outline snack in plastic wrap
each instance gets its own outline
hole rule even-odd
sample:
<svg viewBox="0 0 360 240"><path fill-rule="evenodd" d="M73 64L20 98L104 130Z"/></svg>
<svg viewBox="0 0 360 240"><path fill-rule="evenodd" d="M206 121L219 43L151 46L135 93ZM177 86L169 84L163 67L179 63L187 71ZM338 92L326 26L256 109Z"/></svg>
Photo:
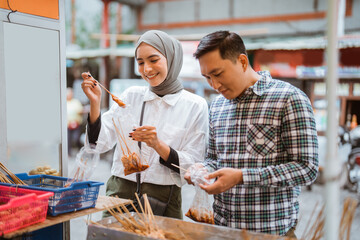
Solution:
<svg viewBox="0 0 360 240"><path fill-rule="evenodd" d="M209 173L205 167L201 164L195 164L189 168L191 179L195 186L195 195L191 205L188 212L184 215L195 221L200 222L211 224L214 224L214 219L212 207L209 200L209 195L204 190L200 188L199 184L203 184L207 185L213 183L213 180L206 179L205 176Z"/></svg>
<svg viewBox="0 0 360 240"><path fill-rule="evenodd" d="M96 149L94 145L91 144L86 146L82 147L76 156L75 165L70 175L69 179L64 186L65 187L71 186L70 185L74 182L85 181L89 180L89 179L95 170L100 158L100 154L99 153Z"/></svg>
<svg viewBox="0 0 360 240"><path fill-rule="evenodd" d="M125 133L129 133L132 129L136 128L136 121L134 116L132 112L133 110L130 105L125 109L121 109L121 117L115 118L112 119L116 131L119 148L121 149L120 154L122 154L121 159L124 168L124 172L125 176L136 172L140 172L146 170L149 166L146 160L142 158L141 152L137 141L134 141L126 137Z"/></svg>

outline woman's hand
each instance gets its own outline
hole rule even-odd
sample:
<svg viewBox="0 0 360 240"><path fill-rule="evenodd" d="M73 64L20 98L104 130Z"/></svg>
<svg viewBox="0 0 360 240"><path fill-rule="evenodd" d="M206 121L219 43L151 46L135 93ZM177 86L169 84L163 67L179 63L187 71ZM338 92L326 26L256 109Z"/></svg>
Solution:
<svg viewBox="0 0 360 240"><path fill-rule="evenodd" d="M154 148L154 149L160 144L159 140L157 136L156 128L152 126L142 126L132 130L134 131L130 133L130 138L131 136L133 140L138 141L144 142L150 147Z"/></svg>
<svg viewBox="0 0 360 240"><path fill-rule="evenodd" d="M88 98L90 102L90 123L94 123L96 121L100 114L101 93L101 89L94 78L89 74L85 73L82 73L83 81L81 85L83 91Z"/></svg>
<svg viewBox="0 0 360 240"><path fill-rule="evenodd" d="M150 147L154 149L161 157L163 159L166 161L168 159L170 152L170 147L167 145L157 137L157 132L155 127L153 126L142 126L135 129L129 134L132 139L136 141L144 142Z"/></svg>
<svg viewBox="0 0 360 240"><path fill-rule="evenodd" d="M97 84L96 80L91 77L87 77L85 78L83 73L83 79L84 79L81 85L83 90L83 91L88 98L90 102L90 104L95 103L100 103L101 99L101 89L99 85Z"/></svg>

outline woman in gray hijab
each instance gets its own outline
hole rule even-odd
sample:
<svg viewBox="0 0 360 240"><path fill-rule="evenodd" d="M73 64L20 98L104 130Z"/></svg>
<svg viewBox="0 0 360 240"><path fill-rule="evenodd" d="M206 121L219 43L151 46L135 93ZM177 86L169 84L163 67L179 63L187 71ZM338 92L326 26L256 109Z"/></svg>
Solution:
<svg viewBox="0 0 360 240"><path fill-rule="evenodd" d="M124 167L121 161L122 152L118 143L115 149L111 174L106 187L106 195L129 199L134 199L134 193L140 190L142 194L146 194L156 202L164 203L163 211L156 212L160 215L182 219L183 215L181 207L182 203L181 196L181 187L185 182L183 177L185 173L173 165L186 169L196 162L200 162L204 159L208 129L208 106L204 98L184 90L179 77L183 61L183 53L181 43L164 32L156 30L152 30L143 34L139 39L136 45L135 56L141 76L150 86L134 86L127 89L121 94L120 99L127 105L125 109L113 104L109 111L100 116L101 88L93 81L85 79L82 85L84 92L88 97L91 104L87 130L89 143L94 143L100 152L105 152L113 148L116 143L116 131L112 121L113 117L125 118L125 112L130 110L141 125L132 129L123 129L125 133L129 133L129 141L136 141L140 145L142 158L146 159L149 164L149 168L139 174L124 175ZM137 182L141 182L140 189L137 189Z"/></svg>

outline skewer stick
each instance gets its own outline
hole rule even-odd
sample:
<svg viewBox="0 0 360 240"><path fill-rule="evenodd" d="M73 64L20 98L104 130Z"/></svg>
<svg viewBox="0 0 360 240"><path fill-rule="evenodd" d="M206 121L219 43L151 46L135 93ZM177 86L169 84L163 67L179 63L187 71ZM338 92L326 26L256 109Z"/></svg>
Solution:
<svg viewBox="0 0 360 240"><path fill-rule="evenodd" d="M171 164L171 165L180 169L181 170L185 171L186 173L187 169L185 169L179 166L172 163Z"/></svg>
<svg viewBox="0 0 360 240"><path fill-rule="evenodd" d="M126 155L125 151L122 145L122 141L121 134L116 124L115 123L114 119L112 118L113 123L116 131L117 133L117 137L119 141L119 142L123 155Z"/></svg>
<svg viewBox="0 0 360 240"><path fill-rule="evenodd" d="M113 96L112 93L111 93L106 89L108 88L106 88L97 80L90 75L90 72L89 74L93 80L93 82L98 83L96 84L100 84L98 85L102 88L112 96Z"/></svg>
<svg viewBox="0 0 360 240"><path fill-rule="evenodd" d="M14 174L9 170L0 162L0 167L11 177L14 182L14 183L24 185L28 185L26 184Z"/></svg>

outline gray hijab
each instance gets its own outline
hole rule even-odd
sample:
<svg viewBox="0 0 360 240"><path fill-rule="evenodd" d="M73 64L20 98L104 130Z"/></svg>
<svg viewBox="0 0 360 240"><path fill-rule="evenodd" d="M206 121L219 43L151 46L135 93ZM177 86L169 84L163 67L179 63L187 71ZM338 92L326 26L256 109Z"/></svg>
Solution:
<svg viewBox="0 0 360 240"><path fill-rule="evenodd" d="M135 57L137 57L137 50L140 44L144 42L150 45L159 51L167 60L167 65L168 71L166 79L159 85L154 87L150 86L150 90L156 94L162 96L169 94L173 94L178 92L184 88L178 78L183 62L183 52L182 47L179 41L164 32L157 30L151 30L144 33L139 39L136 45L135 53Z"/></svg>

